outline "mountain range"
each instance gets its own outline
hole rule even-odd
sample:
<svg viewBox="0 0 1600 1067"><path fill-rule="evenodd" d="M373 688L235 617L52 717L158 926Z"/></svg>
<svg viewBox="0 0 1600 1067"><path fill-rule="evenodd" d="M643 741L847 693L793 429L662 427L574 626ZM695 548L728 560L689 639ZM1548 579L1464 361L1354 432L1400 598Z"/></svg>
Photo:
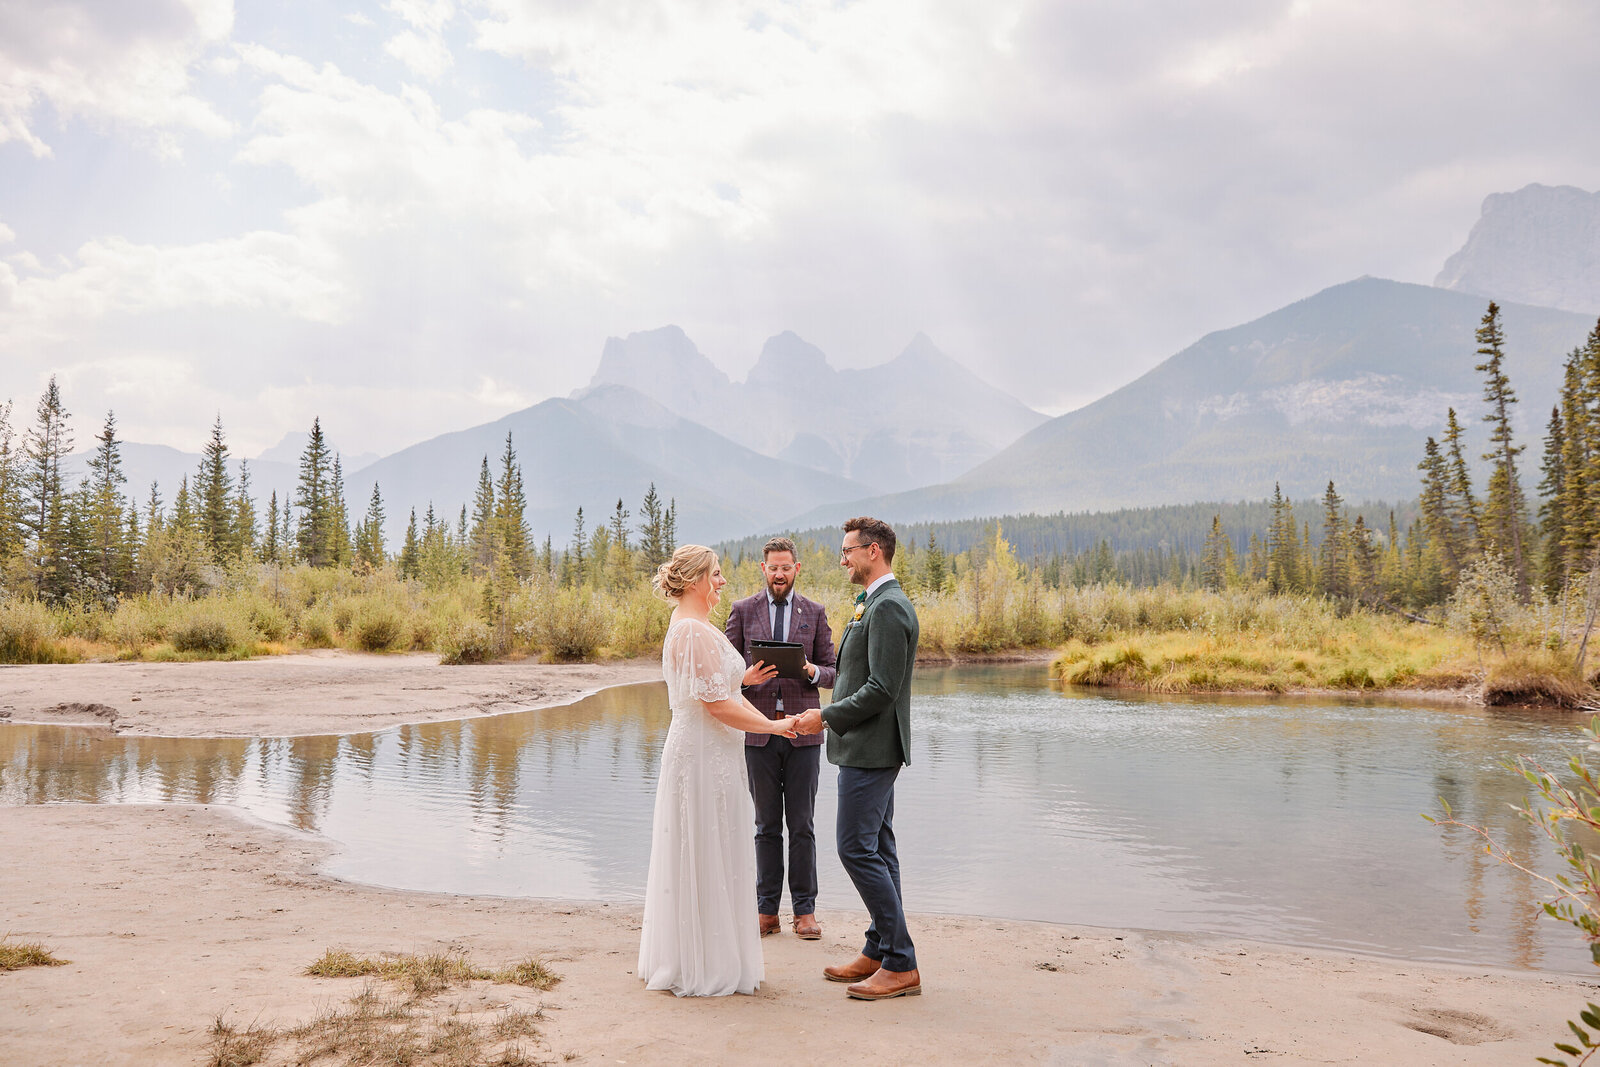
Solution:
<svg viewBox="0 0 1600 1067"><path fill-rule="evenodd" d="M1374 278L1364 278L1330 288L1249 323L1208 335L1126 386L1083 408L1050 420L965 474L944 485L831 505L796 515L784 525L806 529L839 514L874 513L909 522L1031 512L1086 511L1209 500L1259 499L1270 495L1275 482L1292 498L1319 497L1330 478L1348 500L1415 496L1424 439L1442 432L1447 408L1455 407L1476 453L1487 443L1479 421L1482 387L1474 334L1488 302L1478 296ZM1542 434L1567 352L1583 343L1595 320L1574 312L1509 304L1502 306L1507 372L1521 399L1514 425L1525 445ZM1537 445L1525 457L1527 489L1536 484Z"/></svg>
<svg viewBox="0 0 1600 1067"><path fill-rule="evenodd" d="M774 530L830 525L849 514L873 513L901 522L1265 498L1277 482L1291 498L1317 497L1331 478L1349 501L1414 497L1423 440L1442 430L1446 408L1458 409L1474 453L1485 450L1474 332L1490 297L1502 303L1507 370L1521 400L1514 420L1525 452L1525 487L1536 485L1538 445L1567 352L1583 343L1600 308L1600 195L1566 187L1532 186L1486 198L1481 218L1431 287L1367 277L1337 285L1248 323L1208 334L1129 384L1079 410L1050 419L994 388L918 334L894 360L866 369L835 369L822 351L789 331L770 338L743 383L731 380L676 325L607 340L589 386L486 424L436 437L370 463L344 457L351 519L363 513L374 482L386 501L390 543L401 535L411 506L451 520L470 499L485 455L494 474L508 432L522 462L530 528L564 545L580 505L591 528L608 518L618 499L635 513L650 483L678 505L680 538L713 542ZM181 475L194 473L199 457L159 446L124 444L130 494L142 501L153 478L170 504ZM256 499L292 493L303 435L292 434L251 464Z"/></svg>

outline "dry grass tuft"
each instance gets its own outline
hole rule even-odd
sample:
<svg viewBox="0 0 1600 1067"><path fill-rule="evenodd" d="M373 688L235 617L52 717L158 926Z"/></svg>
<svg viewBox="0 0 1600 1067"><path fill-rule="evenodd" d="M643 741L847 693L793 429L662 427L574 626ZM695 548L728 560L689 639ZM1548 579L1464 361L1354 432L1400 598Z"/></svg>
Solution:
<svg viewBox="0 0 1600 1067"><path fill-rule="evenodd" d="M1487 663L1482 691L1484 703L1492 706L1511 705L1531 705L1579 708L1594 695L1590 687L1579 678L1569 658L1548 649L1513 649L1506 655Z"/></svg>
<svg viewBox="0 0 1600 1067"><path fill-rule="evenodd" d="M413 995L424 996L436 994L452 986L472 981L487 981L531 987L543 991L551 988L561 980L538 958L530 958L508 968L491 970L477 966L460 953L410 954L390 954L381 959L358 957L343 949L327 949L323 956L308 967L304 973L316 977L358 977L373 976L410 985Z"/></svg>
<svg viewBox="0 0 1600 1067"><path fill-rule="evenodd" d="M0 971L9 971L38 966L63 966L72 962L55 957L39 943L14 943L5 938L0 938Z"/></svg>
<svg viewBox="0 0 1600 1067"><path fill-rule="evenodd" d="M230 1025L219 1015L214 1022L211 1032L213 1044L206 1067L247 1067L261 1062L279 1038L278 1032L253 1024L241 1032Z"/></svg>

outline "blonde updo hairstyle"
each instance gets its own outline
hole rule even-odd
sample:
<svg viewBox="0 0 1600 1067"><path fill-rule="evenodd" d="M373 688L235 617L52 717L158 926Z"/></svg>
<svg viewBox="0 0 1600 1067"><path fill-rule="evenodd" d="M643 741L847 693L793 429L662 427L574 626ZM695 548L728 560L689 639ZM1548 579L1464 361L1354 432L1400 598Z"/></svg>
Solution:
<svg viewBox="0 0 1600 1067"><path fill-rule="evenodd" d="M677 548L669 560L660 565L652 580L652 586L657 596L670 601L677 601L687 589L709 573L717 561L716 553L708 547L699 545L684 545Z"/></svg>

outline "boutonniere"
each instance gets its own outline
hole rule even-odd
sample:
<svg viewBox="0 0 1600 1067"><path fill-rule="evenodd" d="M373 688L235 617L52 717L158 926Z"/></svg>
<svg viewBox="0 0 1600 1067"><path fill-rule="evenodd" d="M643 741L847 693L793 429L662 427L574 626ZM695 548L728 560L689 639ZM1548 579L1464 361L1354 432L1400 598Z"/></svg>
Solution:
<svg viewBox="0 0 1600 1067"><path fill-rule="evenodd" d="M855 606L853 618L852 622L859 622L864 615L865 607L865 602L858 602Z"/></svg>

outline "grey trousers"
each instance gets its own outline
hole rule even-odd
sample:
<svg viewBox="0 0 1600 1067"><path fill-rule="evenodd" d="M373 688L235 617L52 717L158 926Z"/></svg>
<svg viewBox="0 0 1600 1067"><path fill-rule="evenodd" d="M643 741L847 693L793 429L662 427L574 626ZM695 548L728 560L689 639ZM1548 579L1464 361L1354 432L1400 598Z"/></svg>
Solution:
<svg viewBox="0 0 1600 1067"><path fill-rule="evenodd" d="M772 735L765 746L746 746L745 752L756 819L757 909L762 914L777 915L782 894L785 867L784 828L788 829L788 879L793 914L814 914L818 882L814 822L814 813L822 745L796 746L787 738Z"/></svg>

